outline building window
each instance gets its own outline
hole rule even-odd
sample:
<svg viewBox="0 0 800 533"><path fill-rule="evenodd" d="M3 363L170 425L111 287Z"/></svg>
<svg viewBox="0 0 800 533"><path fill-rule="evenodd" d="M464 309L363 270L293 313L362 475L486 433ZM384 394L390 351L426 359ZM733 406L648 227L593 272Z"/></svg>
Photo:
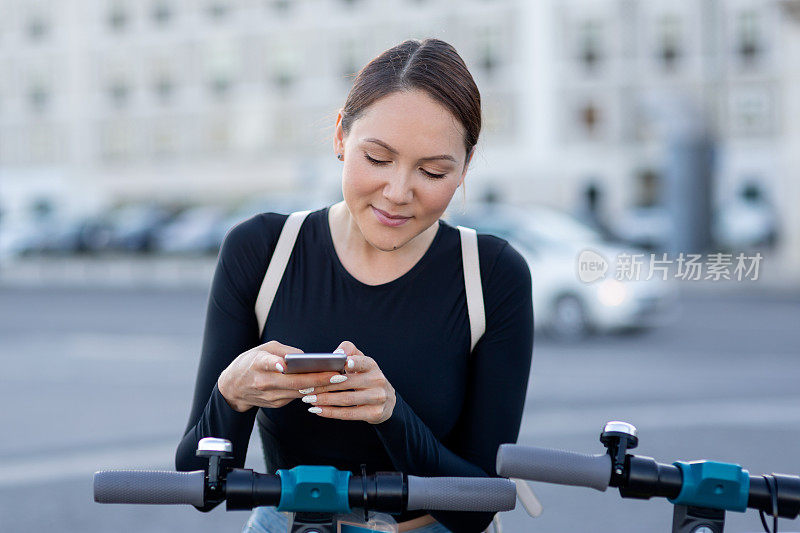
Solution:
<svg viewBox="0 0 800 533"><path fill-rule="evenodd" d="M179 134L180 130L171 123L167 122L161 122L155 124L153 129L151 143L152 141L151 152L154 158L159 159L170 159L179 154Z"/></svg>
<svg viewBox="0 0 800 533"><path fill-rule="evenodd" d="M231 81L229 77L221 74L212 77L209 83L209 87L212 93L216 98L221 99L227 96L231 89Z"/></svg>
<svg viewBox="0 0 800 533"><path fill-rule="evenodd" d="M279 90L284 92L290 88L294 80L291 74L288 70L282 69L275 73L274 82L275 85Z"/></svg>
<svg viewBox="0 0 800 533"><path fill-rule="evenodd" d="M57 156L57 144L56 133L50 126L34 127L30 132L29 143L29 155L31 163L47 164L56 162Z"/></svg>
<svg viewBox="0 0 800 533"><path fill-rule="evenodd" d="M268 0L268 3L273 10L280 13L284 13L288 12L292 4L292 0Z"/></svg>
<svg viewBox="0 0 800 533"><path fill-rule="evenodd" d="M130 95L130 90L128 84L124 81L118 80L113 82L112 82L108 89L109 98L110 98L115 107L120 108L124 107L127 103Z"/></svg>
<svg viewBox="0 0 800 533"><path fill-rule="evenodd" d="M28 93L28 99L32 110L36 112L41 112L45 110L50 99L50 92L46 87L40 84L38 84L31 87Z"/></svg>
<svg viewBox="0 0 800 533"><path fill-rule="evenodd" d="M654 170L650 168L645 168L636 173L636 182L634 204L638 207L653 207L657 206L661 203L662 189L661 179L658 173Z"/></svg>
<svg viewBox="0 0 800 533"><path fill-rule="evenodd" d="M172 17L172 11L170 6L168 3L161 1L155 3L152 9L152 17L155 23L160 26L164 26L168 24Z"/></svg>
<svg viewBox="0 0 800 533"><path fill-rule="evenodd" d="M215 117L209 122L207 132L207 145L206 150L215 153L223 153L229 150L231 145L231 132L229 119L222 117Z"/></svg>
<svg viewBox="0 0 800 533"><path fill-rule="evenodd" d="M480 31L478 40L479 44L478 55L480 64L487 75L491 76L500 65L500 53L502 36L496 27L487 27Z"/></svg>
<svg viewBox="0 0 800 533"><path fill-rule="evenodd" d="M579 59L588 72L592 72L597 68L601 61L602 56L601 43L601 26L598 21L590 20L583 23L580 28L579 33L578 53Z"/></svg>
<svg viewBox="0 0 800 533"><path fill-rule="evenodd" d="M118 162L127 160L134 155L135 145L134 129L133 125L125 122L113 122L102 125L100 133L100 145L102 152L101 158L108 163Z"/></svg>
<svg viewBox="0 0 800 533"><path fill-rule="evenodd" d="M42 39L47 33L49 28L46 20L41 16L36 16L32 17L29 21L27 29L28 30L28 34L31 40L36 41Z"/></svg>
<svg viewBox="0 0 800 533"><path fill-rule="evenodd" d="M758 14L754 11L744 11L739 14L737 28L737 43L738 53L742 59L747 64L753 64L758 57L761 51L761 46L760 23Z"/></svg>
<svg viewBox="0 0 800 533"><path fill-rule="evenodd" d="M729 104L732 133L737 136L752 137L767 136L774 133L774 118L775 114L772 90L767 86L746 86L732 89Z"/></svg>
<svg viewBox="0 0 800 533"><path fill-rule="evenodd" d="M593 102L588 102L579 108L579 118L583 129L587 134L591 135L596 132L600 118L598 109Z"/></svg>
<svg viewBox="0 0 800 533"><path fill-rule="evenodd" d="M507 93L489 93L482 97L484 109L484 123L487 142L504 142L509 139L513 138L516 128L515 118L519 115L516 112L516 100L513 94Z"/></svg>
<svg viewBox="0 0 800 533"><path fill-rule="evenodd" d="M664 15L659 21L659 44L658 55L664 68L668 70L673 70L676 66L681 55L681 43L682 37L681 33L680 20L676 15Z"/></svg>
<svg viewBox="0 0 800 533"><path fill-rule="evenodd" d="M163 103L170 101L172 96L174 92L174 85L172 80L167 76L161 76L156 80L154 88L156 94L159 100Z"/></svg>
<svg viewBox="0 0 800 533"><path fill-rule="evenodd" d="M118 4L112 6L108 14L108 23L110 28L115 31L120 31L124 30L128 23L128 14L122 5Z"/></svg>
<svg viewBox="0 0 800 533"><path fill-rule="evenodd" d="M211 2L208 6L208 14L210 18L219 20L227 16L229 11L230 6L226 3L218 1L214 1L216 2Z"/></svg>
<svg viewBox="0 0 800 533"><path fill-rule="evenodd" d="M297 65L302 64L302 62L298 55L297 47L290 42L283 40L273 44L269 67L269 76L276 88L284 94L291 87L296 83L296 72Z"/></svg>

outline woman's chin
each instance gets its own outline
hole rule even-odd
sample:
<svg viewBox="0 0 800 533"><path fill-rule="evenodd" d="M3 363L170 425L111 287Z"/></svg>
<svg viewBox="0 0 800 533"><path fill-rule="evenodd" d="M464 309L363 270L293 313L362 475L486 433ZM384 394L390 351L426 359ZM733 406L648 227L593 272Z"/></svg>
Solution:
<svg viewBox="0 0 800 533"><path fill-rule="evenodd" d="M387 252L393 251L399 249L407 243L408 240L388 237L380 235L370 236L367 240L373 247L379 250Z"/></svg>

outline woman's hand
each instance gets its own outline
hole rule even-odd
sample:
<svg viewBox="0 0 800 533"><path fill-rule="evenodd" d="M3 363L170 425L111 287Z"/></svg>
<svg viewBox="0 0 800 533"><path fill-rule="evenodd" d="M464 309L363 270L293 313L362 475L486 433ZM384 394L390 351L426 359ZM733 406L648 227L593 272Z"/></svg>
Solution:
<svg viewBox="0 0 800 533"><path fill-rule="evenodd" d="M284 356L293 353L304 353L300 349L285 345L273 340L242 353L221 373L217 383L220 392L230 406L236 411L244 412L254 407L278 408L322 386L347 378L336 372L326 372L299 374L284 374L285 366Z"/></svg>
<svg viewBox="0 0 800 533"><path fill-rule="evenodd" d="M349 341L343 341L337 350L342 351L348 356L346 367L347 381L339 384L327 385L316 389L314 394L305 395L302 400L314 406L308 410L322 417L346 420L362 420L376 425L390 418L396 403L396 395L394 389L383 374L378 365L372 358L366 356Z"/></svg>

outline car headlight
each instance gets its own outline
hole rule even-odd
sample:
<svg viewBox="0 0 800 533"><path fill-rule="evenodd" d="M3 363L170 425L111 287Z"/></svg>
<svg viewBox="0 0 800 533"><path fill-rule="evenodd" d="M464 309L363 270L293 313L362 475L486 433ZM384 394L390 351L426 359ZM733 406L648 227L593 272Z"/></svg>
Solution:
<svg viewBox="0 0 800 533"><path fill-rule="evenodd" d="M604 279L598 286L598 291L597 295L601 304L612 307L621 305L625 301L628 296L628 290L624 283L615 279Z"/></svg>

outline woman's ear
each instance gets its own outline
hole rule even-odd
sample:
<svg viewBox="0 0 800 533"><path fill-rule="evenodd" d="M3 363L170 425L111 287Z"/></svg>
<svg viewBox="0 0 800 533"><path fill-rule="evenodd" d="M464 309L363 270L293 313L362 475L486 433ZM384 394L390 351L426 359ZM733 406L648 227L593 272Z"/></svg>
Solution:
<svg viewBox="0 0 800 533"><path fill-rule="evenodd" d="M340 109L337 115L333 141L333 146L335 155L344 154L344 135L342 125L342 110Z"/></svg>

